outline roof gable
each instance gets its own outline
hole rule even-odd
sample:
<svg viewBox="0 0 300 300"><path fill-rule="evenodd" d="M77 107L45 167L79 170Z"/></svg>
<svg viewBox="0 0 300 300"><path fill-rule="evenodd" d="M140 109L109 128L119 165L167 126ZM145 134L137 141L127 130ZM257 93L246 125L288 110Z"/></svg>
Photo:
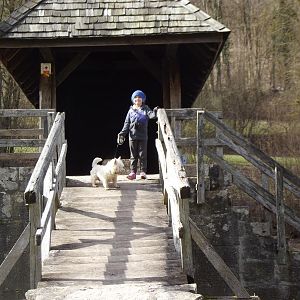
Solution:
<svg viewBox="0 0 300 300"><path fill-rule="evenodd" d="M159 0L105 0L101 1L97 0L63 0L59 1L55 0L32 0L27 2L13 13L8 19L0 24L0 37L12 39L61 38L116 37L149 35L182 34L210 32L224 32L229 31L226 27L213 19L187 0L175 0L171 1Z"/></svg>

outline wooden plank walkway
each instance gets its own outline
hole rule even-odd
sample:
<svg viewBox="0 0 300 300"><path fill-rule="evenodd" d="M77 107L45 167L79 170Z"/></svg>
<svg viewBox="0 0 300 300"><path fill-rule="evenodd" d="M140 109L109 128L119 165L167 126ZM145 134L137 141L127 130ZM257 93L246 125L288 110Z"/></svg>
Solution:
<svg viewBox="0 0 300 300"><path fill-rule="evenodd" d="M155 299L152 294L169 291L172 295L169 299L201 299L195 294L191 293L192 285L188 285L186 277L181 270L181 262L173 244L171 227L169 227L166 209L163 203L161 189L158 179L158 175L152 175L146 180L128 181L125 176L119 176L120 189L104 190L102 186L95 188L90 185L89 176L68 177L61 199L62 205L56 216L56 229L52 233L50 256L44 262L42 274L42 280L39 285L34 299L149 299ZM138 296L141 292L144 297Z"/></svg>

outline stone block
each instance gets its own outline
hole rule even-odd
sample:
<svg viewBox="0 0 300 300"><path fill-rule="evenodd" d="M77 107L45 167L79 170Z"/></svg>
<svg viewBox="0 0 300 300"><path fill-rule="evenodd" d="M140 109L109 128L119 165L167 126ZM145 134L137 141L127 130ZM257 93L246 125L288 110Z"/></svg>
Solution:
<svg viewBox="0 0 300 300"><path fill-rule="evenodd" d="M25 203L23 199L23 193L19 192L14 193L2 195L0 198L0 219L5 220L3 219L16 220L24 220L24 221L28 220L28 211L25 205Z"/></svg>
<svg viewBox="0 0 300 300"><path fill-rule="evenodd" d="M236 215L238 219L238 220L243 221L244 221L248 222L249 218L249 208L245 206L236 206L232 207L232 210Z"/></svg>
<svg viewBox="0 0 300 300"><path fill-rule="evenodd" d="M253 233L260 236L269 236L271 235L270 228L270 223L268 222L251 222L250 224L252 228Z"/></svg>
<svg viewBox="0 0 300 300"><path fill-rule="evenodd" d="M290 265L289 271L290 281L294 283L300 284L300 269L299 267L291 266Z"/></svg>
<svg viewBox="0 0 300 300"><path fill-rule="evenodd" d="M19 184L19 182L18 169L14 168L0 168L0 191L14 191L18 190Z"/></svg>
<svg viewBox="0 0 300 300"><path fill-rule="evenodd" d="M19 170L19 191L20 191L24 192L30 179L31 175L33 171L33 167L20 167Z"/></svg>
<svg viewBox="0 0 300 300"><path fill-rule="evenodd" d="M201 215L196 216L192 216L192 218L197 225L202 231L208 240L214 245L239 245L238 232L238 228L235 217L230 214L221 214L219 215L209 215L205 216Z"/></svg>
<svg viewBox="0 0 300 300"><path fill-rule="evenodd" d="M1 192L0 201L0 218L1 220L6 219L11 219L13 211L13 204L10 195L3 192Z"/></svg>
<svg viewBox="0 0 300 300"><path fill-rule="evenodd" d="M286 298L287 299L282 298L282 296L279 290L280 287L277 285L268 284L266 285L257 285L254 287L251 286L251 287L246 286L247 291L251 293L249 294L253 294L254 293L260 297L260 300L292 300L293 298L292 299ZM297 300L299 299L295 299L293 300ZM253 291L252 293L250 292Z"/></svg>
<svg viewBox="0 0 300 300"><path fill-rule="evenodd" d="M253 285L254 281L256 283L262 283L267 285L267 283L271 284L275 284L274 273L274 264L270 261L261 261L253 259L253 260L248 259L248 260L243 263L243 278L245 282L249 282Z"/></svg>
<svg viewBox="0 0 300 300"><path fill-rule="evenodd" d="M263 260L263 261L267 260L271 260L275 259L276 251L276 242L271 238L264 238L259 239L254 236L250 235L240 239L241 247L241 255L242 259L246 261L249 259Z"/></svg>

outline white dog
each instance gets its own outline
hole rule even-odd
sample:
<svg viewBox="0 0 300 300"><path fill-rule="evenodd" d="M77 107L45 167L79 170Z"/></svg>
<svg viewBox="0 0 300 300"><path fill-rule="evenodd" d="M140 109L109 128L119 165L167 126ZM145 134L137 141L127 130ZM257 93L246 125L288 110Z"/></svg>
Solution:
<svg viewBox="0 0 300 300"><path fill-rule="evenodd" d="M114 188L118 188L117 181L117 175L121 173L124 169L124 165L121 159L121 157L112 159L113 160L108 161L106 165L98 165L98 162L102 162L102 158L97 157L93 160L92 165L92 170L90 171L92 187L96 187L98 183L99 185L99 181L101 181L105 189L109 189L109 184L111 183Z"/></svg>

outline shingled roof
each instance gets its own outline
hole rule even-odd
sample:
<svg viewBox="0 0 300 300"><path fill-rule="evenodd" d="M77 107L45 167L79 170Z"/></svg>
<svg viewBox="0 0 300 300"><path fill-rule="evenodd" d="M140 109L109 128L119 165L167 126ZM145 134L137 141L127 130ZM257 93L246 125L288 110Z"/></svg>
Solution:
<svg viewBox="0 0 300 300"><path fill-rule="evenodd" d="M0 24L0 35L1 39L26 39L39 38L44 39L100 37L119 37L148 35L183 34L187 34L203 32L228 32L227 28L196 7L187 0L175 0L171 1L161 0L105 0L101 1L97 0L30 0L10 15L8 19Z"/></svg>
<svg viewBox="0 0 300 300"><path fill-rule="evenodd" d="M169 54L170 47L176 47L177 62L180 67L181 99L183 107L189 107L193 102L201 90L229 34L230 30L193 5L187 0L38 0L29 0L22 6L12 13L8 19L0 23L0 59L17 82L30 101L37 107L39 102L39 76L40 62L54 62L57 78L56 83L61 84L61 77L65 78L65 68L71 66L80 76L91 80L96 76L98 81L104 81L111 72L117 73L126 67L126 76L117 80L127 80L129 85L135 72L134 68L151 73L159 83L162 89L162 83L164 64ZM94 65L97 69L97 75L93 74Z"/></svg>

